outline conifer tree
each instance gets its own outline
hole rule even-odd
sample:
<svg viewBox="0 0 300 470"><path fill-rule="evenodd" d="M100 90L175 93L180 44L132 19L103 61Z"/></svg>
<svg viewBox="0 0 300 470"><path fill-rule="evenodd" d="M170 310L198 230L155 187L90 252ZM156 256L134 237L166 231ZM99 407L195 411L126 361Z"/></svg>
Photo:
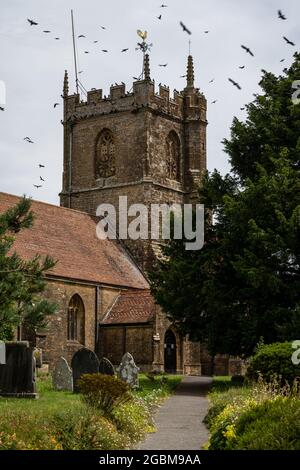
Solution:
<svg viewBox="0 0 300 470"><path fill-rule="evenodd" d="M28 330L34 330L38 328L45 328L47 321L47 316L55 312L56 306L40 297L46 286L44 274L56 264L49 256L42 259L39 255L30 260L23 260L14 250L14 242L20 231L25 230L30 230L34 222L34 217L32 212L30 211L31 203L30 199L23 197L18 204L0 215L0 340L11 340L17 327L21 326Z"/></svg>

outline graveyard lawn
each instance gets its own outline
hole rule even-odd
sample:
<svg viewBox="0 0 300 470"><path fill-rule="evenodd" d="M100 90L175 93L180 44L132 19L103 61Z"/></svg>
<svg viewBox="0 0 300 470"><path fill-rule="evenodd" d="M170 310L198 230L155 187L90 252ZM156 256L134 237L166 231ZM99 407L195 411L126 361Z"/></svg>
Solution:
<svg viewBox="0 0 300 470"><path fill-rule="evenodd" d="M152 416L154 412L164 399L172 393L181 380L181 376L160 376L152 378L142 374L139 376L140 384L139 389L133 392L134 400L117 408L111 418L105 418L82 401L80 395L62 391L54 391L49 377L39 377L37 383L39 396L38 400L0 397L0 450L12 449L53 450L94 450L129 449L134 447L144 436L147 432L154 431Z"/></svg>

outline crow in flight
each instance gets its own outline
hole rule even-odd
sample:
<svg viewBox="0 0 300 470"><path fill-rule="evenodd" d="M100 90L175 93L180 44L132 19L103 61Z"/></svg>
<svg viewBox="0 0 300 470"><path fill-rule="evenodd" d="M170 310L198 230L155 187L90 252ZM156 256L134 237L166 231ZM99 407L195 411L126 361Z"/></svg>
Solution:
<svg viewBox="0 0 300 470"><path fill-rule="evenodd" d="M278 10L278 18L282 20L286 20L287 19L284 15L281 10Z"/></svg>
<svg viewBox="0 0 300 470"><path fill-rule="evenodd" d="M236 87L240 90L242 89L240 85L232 79L230 78L227 79Z"/></svg>
<svg viewBox="0 0 300 470"><path fill-rule="evenodd" d="M185 33L186 31L187 33L187 34L191 35L191 31L186 27L182 21L180 21L180 25Z"/></svg>
<svg viewBox="0 0 300 470"><path fill-rule="evenodd" d="M245 45L241 45L242 48L248 53L252 56L254 56L254 55L250 49L251 48L246 47Z"/></svg>
<svg viewBox="0 0 300 470"><path fill-rule="evenodd" d="M289 40L287 37L283 36L283 38L286 42L288 44L292 46L295 46L295 43Z"/></svg>
<svg viewBox="0 0 300 470"><path fill-rule="evenodd" d="M38 25L38 23L33 20L28 18L27 20L30 24L30 26Z"/></svg>

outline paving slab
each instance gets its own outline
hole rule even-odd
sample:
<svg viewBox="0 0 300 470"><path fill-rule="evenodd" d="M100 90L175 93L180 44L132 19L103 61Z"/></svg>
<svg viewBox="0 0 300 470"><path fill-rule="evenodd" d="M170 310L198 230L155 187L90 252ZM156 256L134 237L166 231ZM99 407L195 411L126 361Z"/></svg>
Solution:
<svg viewBox="0 0 300 470"><path fill-rule="evenodd" d="M144 450L200 450L204 444L208 441L209 434L207 428L202 422L207 412L209 404L206 396L212 382L211 377L187 376L182 381L178 387L174 395L167 399L165 403L161 406L155 417L157 432L148 434L144 442L140 443L139 449Z"/></svg>

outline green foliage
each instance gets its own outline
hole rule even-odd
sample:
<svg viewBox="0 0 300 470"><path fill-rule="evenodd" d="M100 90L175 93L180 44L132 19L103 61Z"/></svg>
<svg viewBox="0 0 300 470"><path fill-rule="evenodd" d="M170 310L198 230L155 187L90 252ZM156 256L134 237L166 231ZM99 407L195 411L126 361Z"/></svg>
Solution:
<svg viewBox="0 0 300 470"><path fill-rule="evenodd" d="M266 344L281 341L291 340L300 327L300 143L299 133L300 119L300 105L294 105L291 100L291 84L300 74L300 55L296 53L294 63L284 76L276 77L264 71L260 84L263 92L247 107L248 116L244 124L235 119L232 128L231 140L225 140L225 148L231 159L232 167L231 175L222 176L216 171L205 175L199 193L199 201L206 206L205 246L201 251L185 251L184 240L171 240L163 250L165 255L159 262L156 270L151 275L152 291L157 301L183 334L190 334L193 339L205 341L211 354L225 353L247 357L251 356L258 341L262 338ZM211 223L211 210L214 215L214 224Z"/></svg>
<svg viewBox="0 0 300 470"><path fill-rule="evenodd" d="M153 429L153 425L151 413L152 411L152 398L150 406L148 400L140 399L137 399L114 408L112 413L114 422L116 425L118 430L122 432L123 435L130 436L132 443L136 443L142 439L146 432L151 432Z"/></svg>
<svg viewBox="0 0 300 470"><path fill-rule="evenodd" d="M288 398L278 396L275 400L265 402L248 411L241 415L236 425L236 438L231 441L229 449L256 450L300 450L300 399Z"/></svg>
<svg viewBox="0 0 300 470"><path fill-rule="evenodd" d="M91 407L87 406L78 412L73 413L67 410L58 414L54 415L52 420L54 429L55 440L58 446L63 450L114 450L128 448L131 443L131 438L119 432L113 422L95 412Z"/></svg>
<svg viewBox="0 0 300 470"><path fill-rule="evenodd" d="M31 330L37 328L45 328L47 316L54 313L56 306L48 301L40 299L40 295L44 290L46 286L44 274L56 264L50 257L41 258L37 256L30 260L24 261L13 251L14 242L20 231L31 228L34 220L33 213L30 211L31 201L24 196L16 206L8 210L0 215L0 340L11 340L16 327L22 325L25 330Z"/></svg>
<svg viewBox="0 0 300 470"><path fill-rule="evenodd" d="M170 380L171 385L164 384L162 388L152 384L145 376L141 376L143 390L137 390L133 392L132 400L114 407L110 416L104 416L96 407L84 402L79 395L68 392L58 392L53 390L50 378L46 376L40 376L37 383L40 398L36 400L4 399L0 397L0 450L14 449L21 450L103 450L130 449L149 432L153 430L152 413L176 382L173 376ZM181 378L177 376L177 384Z"/></svg>
<svg viewBox="0 0 300 470"><path fill-rule="evenodd" d="M250 360L249 366L247 372L248 378L257 380L260 373L265 380L271 380L273 376L278 376L284 381L293 382L296 377L300 378L300 365L293 364L292 357L294 350L291 342L286 342L282 343L276 343L267 345L263 345L258 348L254 356Z"/></svg>
<svg viewBox="0 0 300 470"><path fill-rule="evenodd" d="M211 392L210 397L212 404L206 417L205 421L211 433L209 442L207 446L208 450L242 450L246 449L261 450L272 450L299 449L300 443L300 420L300 392L299 383L295 381L292 387L287 385L282 388L278 381L268 382L261 381L251 386L230 389L224 392Z"/></svg>
<svg viewBox="0 0 300 470"><path fill-rule="evenodd" d="M98 373L96 374L86 374L82 375L78 382L79 388L85 402L91 406L97 408L103 415L110 416L114 408L131 400L132 396L129 385L115 376L111 376Z"/></svg>
<svg viewBox="0 0 300 470"><path fill-rule="evenodd" d="M300 72L300 54L296 53L291 67L285 71L283 75L277 76L264 70L260 83L261 93L257 94L254 101L247 106L247 119L243 122L234 117L231 129L231 139L224 139L225 150L229 156L234 175L243 183L249 178L254 179L258 176L257 163L263 166L269 174L275 171L274 163L280 156L284 148L289 150L289 158L293 166L299 169L300 151L299 129L300 123L300 106L292 104L292 85L295 80L299 80Z"/></svg>

